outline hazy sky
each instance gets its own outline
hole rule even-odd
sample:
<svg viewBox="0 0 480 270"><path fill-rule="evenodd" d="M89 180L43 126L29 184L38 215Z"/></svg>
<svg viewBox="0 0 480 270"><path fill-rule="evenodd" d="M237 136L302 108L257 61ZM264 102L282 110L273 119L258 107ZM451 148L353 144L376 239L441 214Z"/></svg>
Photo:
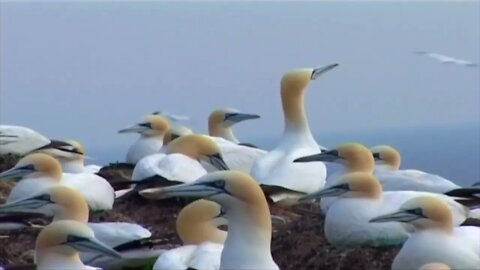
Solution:
<svg viewBox="0 0 480 270"><path fill-rule="evenodd" d="M206 131L206 118L212 109L219 107L234 107L243 111L262 115L261 119L242 124L238 129L238 137L279 134L283 126L279 93L279 81L284 72L296 67L313 67L338 62L340 67L311 83L306 102L311 126L316 133L401 127L446 125L454 123L478 123L480 115L479 69L439 64L433 60L412 54L413 50L427 50L479 62L480 32L480 2L460 3L384 3L380 2L346 3L311 2L297 3L212 3L98 3L40 3L1 3L0 23L0 123L30 126L49 136L57 138L76 138L90 145L129 143L133 137L116 134L117 130L137 121L145 113L160 109L191 116L191 123L197 131Z"/></svg>

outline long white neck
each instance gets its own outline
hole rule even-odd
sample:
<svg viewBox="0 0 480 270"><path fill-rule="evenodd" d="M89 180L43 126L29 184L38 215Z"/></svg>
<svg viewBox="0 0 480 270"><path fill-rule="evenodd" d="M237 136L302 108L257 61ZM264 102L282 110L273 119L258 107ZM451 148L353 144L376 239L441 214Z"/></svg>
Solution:
<svg viewBox="0 0 480 270"><path fill-rule="evenodd" d="M74 255L65 255L60 253L54 252L45 252L44 254L40 253L36 255L36 259L37 269L40 270L63 269L88 269L82 262L79 257L79 253L75 253Z"/></svg>
<svg viewBox="0 0 480 270"><path fill-rule="evenodd" d="M230 127L222 127L217 130L214 135L210 135L212 136L221 137L227 140L237 144L240 142L235 136L233 133L233 129Z"/></svg>
<svg viewBox="0 0 480 270"><path fill-rule="evenodd" d="M270 249L271 241L271 226L265 227L265 222L259 219L260 217L253 215L244 209L231 209L227 210L229 214L228 234L221 257L221 264L220 269L279 269L273 260Z"/></svg>
<svg viewBox="0 0 480 270"><path fill-rule="evenodd" d="M74 159L76 160L68 159L59 159L59 160L61 163L63 170L63 172L68 173L83 173L85 168L83 159Z"/></svg>

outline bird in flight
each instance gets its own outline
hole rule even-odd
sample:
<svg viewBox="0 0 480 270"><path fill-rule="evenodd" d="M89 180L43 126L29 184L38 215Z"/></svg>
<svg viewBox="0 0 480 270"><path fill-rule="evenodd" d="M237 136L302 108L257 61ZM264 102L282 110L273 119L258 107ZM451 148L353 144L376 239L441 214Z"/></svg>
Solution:
<svg viewBox="0 0 480 270"><path fill-rule="evenodd" d="M476 67L479 65L478 64L465 60L452 57L435 53L431 53L423 51L414 51L415 54L422 55L436 60L444 64L455 64L464 66L469 67Z"/></svg>

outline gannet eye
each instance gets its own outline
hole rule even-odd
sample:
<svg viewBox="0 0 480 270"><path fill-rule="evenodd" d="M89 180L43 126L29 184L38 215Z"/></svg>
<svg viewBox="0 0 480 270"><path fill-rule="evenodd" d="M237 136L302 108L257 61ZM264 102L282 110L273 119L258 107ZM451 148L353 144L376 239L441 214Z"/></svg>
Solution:
<svg viewBox="0 0 480 270"><path fill-rule="evenodd" d="M144 127L151 129L152 129L152 124L148 122L146 123L142 123L138 124L139 126Z"/></svg>
<svg viewBox="0 0 480 270"><path fill-rule="evenodd" d="M411 209L406 211L406 212L419 216L424 216L423 213L422 209L420 208L414 208L416 209Z"/></svg>
<svg viewBox="0 0 480 270"><path fill-rule="evenodd" d="M220 189L224 189L225 185L225 181L221 180L217 180L217 181L212 182L212 186Z"/></svg>
<svg viewBox="0 0 480 270"><path fill-rule="evenodd" d="M49 202L53 202L51 200L51 198L49 194L43 194L41 195L36 197L37 200L45 201Z"/></svg>
<svg viewBox="0 0 480 270"><path fill-rule="evenodd" d="M239 114L237 113L225 113L224 120L224 121L228 119L237 115Z"/></svg>
<svg viewBox="0 0 480 270"><path fill-rule="evenodd" d="M86 238L78 236L72 235L67 235L67 238L66 243L72 243L84 241L86 240Z"/></svg>

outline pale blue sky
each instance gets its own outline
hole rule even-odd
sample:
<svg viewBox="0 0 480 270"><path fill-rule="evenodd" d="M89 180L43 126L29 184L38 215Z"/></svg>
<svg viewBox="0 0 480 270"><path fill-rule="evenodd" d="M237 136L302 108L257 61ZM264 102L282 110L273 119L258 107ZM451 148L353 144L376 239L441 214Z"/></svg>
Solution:
<svg viewBox="0 0 480 270"><path fill-rule="evenodd" d="M427 50L479 62L480 32L480 2L460 3L384 3L380 2L344 3L322 2L286 3L256 2L240 3L98 3L58 3L1 3L0 23L0 123L30 126L53 138L76 138L94 147L104 143L129 145L133 137L116 134L117 130L139 119L143 114L160 109L191 116L191 123L196 131L206 131L206 118L212 109L218 107L234 107L243 111L262 115L261 119L242 124L237 129L239 137L255 138L255 134L278 136L283 127L279 94L279 80L284 72L296 67L313 67L336 62L341 66L311 84L306 103L312 129L318 134L341 131L444 125L479 122L480 112L479 68L443 65L432 60L412 54L412 50Z"/></svg>

